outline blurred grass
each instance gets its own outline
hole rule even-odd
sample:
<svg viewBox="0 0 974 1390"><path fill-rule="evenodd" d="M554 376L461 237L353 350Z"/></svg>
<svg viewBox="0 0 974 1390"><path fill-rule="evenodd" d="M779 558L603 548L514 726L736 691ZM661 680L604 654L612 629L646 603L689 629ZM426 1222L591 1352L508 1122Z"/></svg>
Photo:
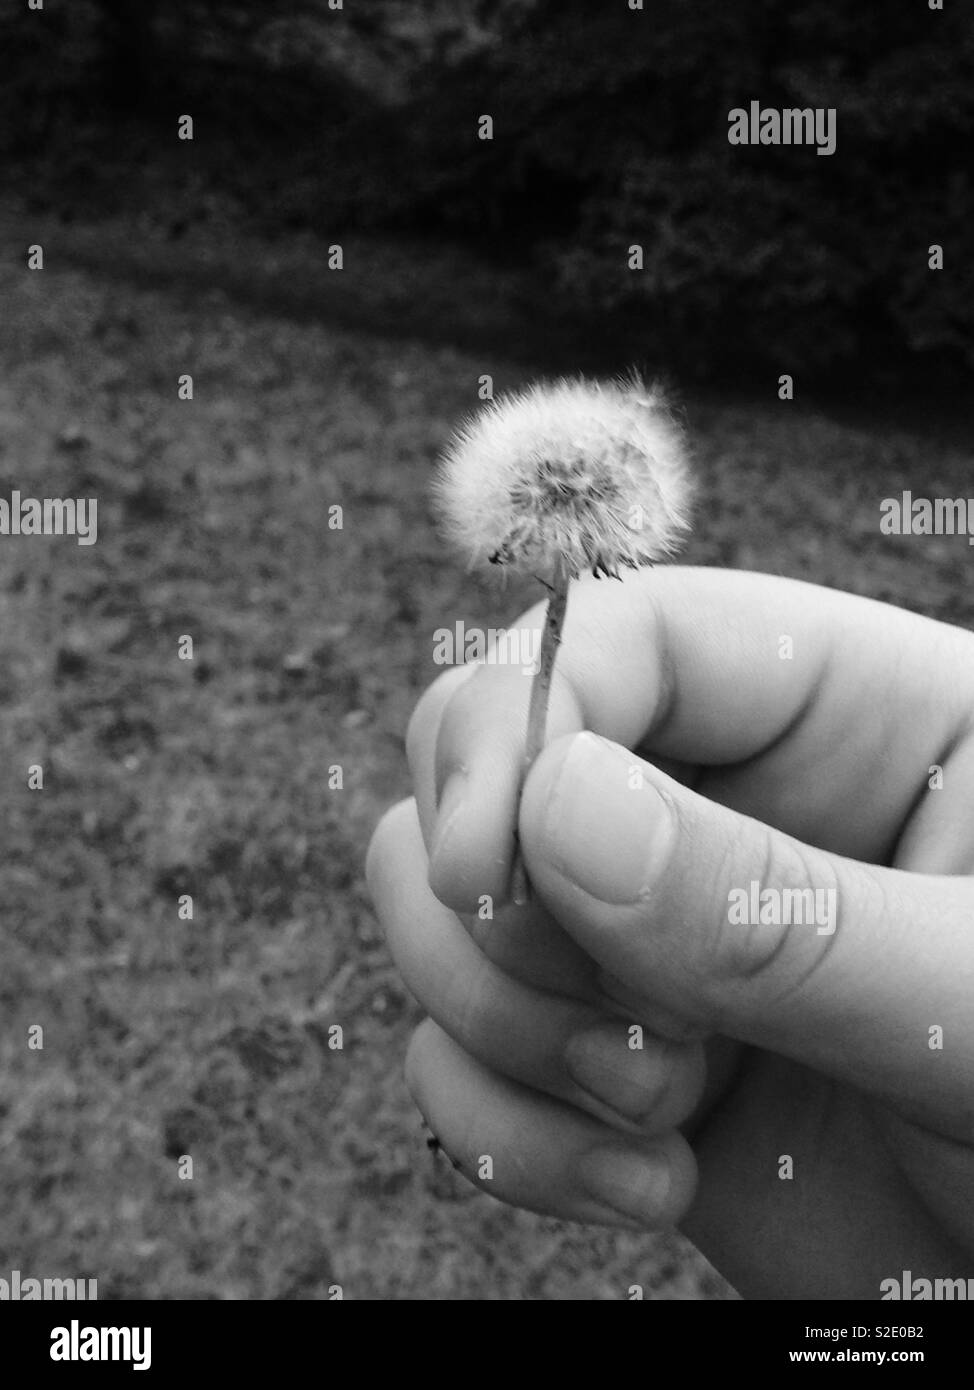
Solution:
<svg viewBox="0 0 974 1390"><path fill-rule="evenodd" d="M532 375L510 359L357 328L348 308L334 322L272 311L230 286L191 277L191 293L94 254L58 257L53 245L45 272L0 271L0 495L97 496L99 538L90 548L66 538L0 537L3 858L0 873L4 929L0 1045L0 1269L98 1278L100 1298L324 1298L331 1283L360 1298L622 1298L632 1283L658 1298L729 1297L728 1289L676 1236L636 1239L563 1226L491 1203L430 1157L401 1078L401 1057L416 1013L387 957L361 881L365 842L383 807L408 792L402 737L416 695L435 675L432 632L444 624L499 625L537 595L462 572L435 540L426 492L431 465L455 420L476 405L478 376L490 371L499 390ZM769 570L858 591L968 625L974 616L965 538L880 537L879 502L887 495L967 496L971 458L934 420L926 430L849 422L778 400L771 382L764 402L687 399L705 499L688 561ZM27 790L27 765L44 764L44 791ZM179 373L195 376L195 400L176 399ZM177 920L176 898L193 893L195 920ZM44 1025L44 1051L26 1049L27 1027ZM181 634L194 636L195 661L176 659ZM177 1179L176 1157L193 1155L193 1181ZM328 1028L344 1028L344 1051L328 1049ZM331 504L344 507L342 531L326 526ZM342 765L344 789L328 790L328 768Z"/></svg>

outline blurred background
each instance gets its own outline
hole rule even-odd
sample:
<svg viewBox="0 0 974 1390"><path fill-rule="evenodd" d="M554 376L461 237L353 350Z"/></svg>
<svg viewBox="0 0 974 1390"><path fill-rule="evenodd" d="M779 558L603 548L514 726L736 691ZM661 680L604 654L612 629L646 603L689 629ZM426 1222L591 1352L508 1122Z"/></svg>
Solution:
<svg viewBox="0 0 974 1390"><path fill-rule="evenodd" d="M571 0L298 0L272 7L240 0L52 0L1 15L0 494L98 498L98 544L80 548L68 537L0 537L2 796L0 1027L0 1274L98 1278L100 1298L327 1298L496 1299L621 1298L637 1283L651 1299L727 1298L734 1294L678 1237L607 1236L505 1209L478 1195L429 1152L400 1074L415 1009L389 963L361 881L365 842L383 807L408 792L402 737L416 695L434 678L433 632L443 625L500 626L537 596L463 571L436 539L426 488L435 458L489 375L496 392L557 372L661 374L678 394L694 442L704 499L688 561L785 573L867 594L967 625L974 616L966 538L880 536L880 500L893 495L967 497L970 488L974 304L974 33L960 5L803 3L579 4ZM837 108L837 151L728 145L728 111L749 105ZM27 789L31 763L44 765L44 790ZM778 399L780 374L794 376L794 401ZM26 268L30 245L43 246L44 270ZM181 635L193 635L194 661L177 659ZM176 900L189 893L195 916L179 921ZM928 269L930 245L942 245L944 270ZM25 1046L34 1024L44 1027L44 1050ZM631 244L644 247L643 270L628 269Z"/></svg>

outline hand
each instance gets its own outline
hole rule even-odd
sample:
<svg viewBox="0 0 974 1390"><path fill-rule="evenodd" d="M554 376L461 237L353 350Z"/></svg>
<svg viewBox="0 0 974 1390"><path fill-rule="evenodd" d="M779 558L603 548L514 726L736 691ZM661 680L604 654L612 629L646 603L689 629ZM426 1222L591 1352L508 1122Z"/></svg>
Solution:
<svg viewBox="0 0 974 1390"><path fill-rule="evenodd" d="M574 584L552 690L549 740L525 782L517 825L534 896L526 908L504 906L513 852L529 681L518 666L451 670L423 696L407 739L417 796L386 815L369 849L369 884L405 980L432 1018L417 1030L406 1061L409 1086L445 1149L474 1178L482 1154L494 1164L484 1189L507 1201L568 1219L645 1227L678 1223L745 1297L879 1298L883 1279L974 1276L974 638L968 633L850 595L756 574L665 567L625 579ZM731 893L759 886L836 894L834 924L750 925L731 920ZM539 606L520 625L541 626Z"/></svg>

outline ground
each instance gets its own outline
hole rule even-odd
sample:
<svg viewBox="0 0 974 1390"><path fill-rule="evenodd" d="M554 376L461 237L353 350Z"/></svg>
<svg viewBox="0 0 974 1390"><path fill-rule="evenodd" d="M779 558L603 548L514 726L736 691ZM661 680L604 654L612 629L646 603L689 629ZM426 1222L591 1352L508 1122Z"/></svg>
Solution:
<svg viewBox="0 0 974 1390"><path fill-rule="evenodd" d="M0 286L0 494L98 497L98 543L85 548L69 537L0 537L3 849L0 1068L0 1274L98 1278L100 1298L325 1298L336 1283L352 1298L614 1299L638 1283L655 1299L733 1296L678 1237L611 1236L512 1211L480 1195L431 1154L401 1077L402 1054L417 1013L389 961L362 882L364 847L382 808L409 791L402 737L416 695L434 677L433 630L446 624L500 626L536 597L532 589L465 574L435 537L427 492L432 465L453 424L476 405L478 377L491 372L497 389L535 378L546 364L523 361L507 280L450 256L364 242L327 286L319 249L306 240L272 248L240 241L224 264L211 234L174 243L134 226L63 226L7 212ZM967 496L970 463L949 419L902 425L779 399L772 380L747 399L684 395L704 496L688 561L765 570L854 590L967 625L974 615L966 538L881 537L879 502L888 495ZM450 339L450 277L462 279L466 306ZM43 242L45 270L28 272L18 247ZM422 286L441 286L428 314L415 309ZM177 377L194 375L194 400L177 399ZM511 312L511 353L500 353L504 312ZM179 895L193 895L193 920L178 919ZM28 765L40 763L44 789L28 789ZM27 1048L28 1028L40 1024L44 1048ZM178 659L182 636L193 636L193 661ZM485 348L477 348L477 304L483 305ZM192 1179L179 1178L180 1156L193 1157Z"/></svg>

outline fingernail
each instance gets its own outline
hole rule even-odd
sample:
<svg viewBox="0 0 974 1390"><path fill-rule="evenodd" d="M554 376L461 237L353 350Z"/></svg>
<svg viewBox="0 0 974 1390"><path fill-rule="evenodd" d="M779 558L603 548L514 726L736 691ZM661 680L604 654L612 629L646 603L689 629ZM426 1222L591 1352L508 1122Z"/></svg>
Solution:
<svg viewBox="0 0 974 1390"><path fill-rule="evenodd" d="M452 772L443 786L439 801L436 825L433 836L430 860L434 862L448 839L462 806L466 790L466 778L462 772Z"/></svg>
<svg viewBox="0 0 974 1390"><path fill-rule="evenodd" d="M564 1056L567 1071L576 1084L589 1095L628 1118L638 1120L649 1112L660 1095L660 1069L654 1066L652 1055L645 1050L629 1050L627 1043L627 1026L620 1022L608 1023L593 1026L572 1036L567 1043Z"/></svg>
<svg viewBox="0 0 974 1390"><path fill-rule="evenodd" d="M629 904L645 894L665 861L676 830L672 811L646 776L636 755L587 732L574 738L551 791L543 823L543 849L564 876L591 895L608 904Z"/></svg>
<svg viewBox="0 0 974 1390"><path fill-rule="evenodd" d="M671 1182L669 1163L664 1153L658 1150L650 1155L620 1148L602 1147L588 1151L577 1160L577 1170L582 1183L592 1197L625 1218L643 1225L658 1225L670 1194Z"/></svg>

